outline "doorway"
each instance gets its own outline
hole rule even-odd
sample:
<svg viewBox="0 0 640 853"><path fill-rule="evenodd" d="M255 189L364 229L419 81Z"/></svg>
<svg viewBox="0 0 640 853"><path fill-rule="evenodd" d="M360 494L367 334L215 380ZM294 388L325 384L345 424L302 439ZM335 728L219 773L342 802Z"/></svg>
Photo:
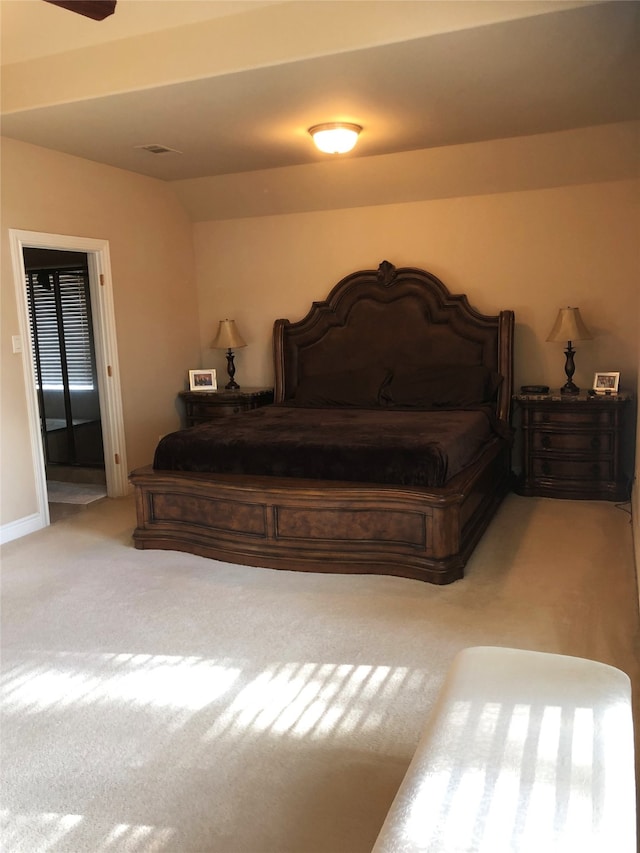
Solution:
<svg viewBox="0 0 640 853"><path fill-rule="evenodd" d="M67 476L62 469L69 468L75 480L83 476L80 471L98 470L108 497L122 497L130 492L126 457L108 241L89 238L9 230L21 336L23 370L27 395L29 426L38 508L39 521L33 529L50 524L47 479L52 464L61 465L57 472L60 477ZM28 287L28 269L36 255L32 250L76 255L82 258L82 273L69 292L75 288L75 297L84 288L88 329L93 340L91 372L95 393L84 397L83 404L93 397L90 409L82 409L79 400L73 401L72 388L68 387L65 401L64 381L50 372L39 381L34 337L31 326ZM45 384L64 386L58 392L57 409L40 405ZM78 420L94 424L87 431L95 433L87 450ZM48 440L46 418L50 418L49 427L62 429L64 438ZM43 288L50 282L55 301L55 283L46 267L40 281ZM73 378L67 375L67 386L92 382L76 373ZM49 260L60 260L59 254L39 256ZM95 440L99 429L101 443ZM94 455L100 443L99 456Z"/></svg>
<svg viewBox="0 0 640 853"><path fill-rule="evenodd" d="M45 465L50 520L55 521L107 495L99 395L90 296L88 261L86 253L25 247L23 251L34 371Z"/></svg>

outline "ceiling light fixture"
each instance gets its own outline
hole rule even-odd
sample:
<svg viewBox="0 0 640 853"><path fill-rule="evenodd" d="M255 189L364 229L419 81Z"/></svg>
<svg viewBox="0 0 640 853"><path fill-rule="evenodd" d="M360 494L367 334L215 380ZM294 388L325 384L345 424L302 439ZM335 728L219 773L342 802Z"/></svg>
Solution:
<svg viewBox="0 0 640 853"><path fill-rule="evenodd" d="M317 148L325 153L345 153L353 149L356 143L362 127L356 124L339 122L332 122L312 126L308 131L312 137Z"/></svg>

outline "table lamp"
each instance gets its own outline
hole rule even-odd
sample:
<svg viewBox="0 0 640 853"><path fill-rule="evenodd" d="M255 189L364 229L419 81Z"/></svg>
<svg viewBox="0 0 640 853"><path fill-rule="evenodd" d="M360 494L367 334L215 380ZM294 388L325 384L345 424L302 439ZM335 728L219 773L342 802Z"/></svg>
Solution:
<svg viewBox="0 0 640 853"><path fill-rule="evenodd" d="M234 377L235 373L234 358L233 350L239 348L246 346L246 344L236 327L234 320L225 319L220 321L218 331L214 340L211 345L214 348L226 349L227 369L229 377L229 381L224 388L230 390L235 390L240 388Z"/></svg>
<svg viewBox="0 0 640 853"><path fill-rule="evenodd" d="M562 394L578 394L580 390L571 379L575 371L573 341L582 340L589 340L593 337L586 327L582 319L578 308L568 307L559 309L555 323L546 340L552 342L567 342L565 369L567 381L560 390Z"/></svg>

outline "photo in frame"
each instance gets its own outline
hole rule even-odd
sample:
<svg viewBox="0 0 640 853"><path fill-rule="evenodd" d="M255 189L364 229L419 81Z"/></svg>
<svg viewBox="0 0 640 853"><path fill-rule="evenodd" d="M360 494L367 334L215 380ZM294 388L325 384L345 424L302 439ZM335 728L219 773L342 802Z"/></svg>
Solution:
<svg viewBox="0 0 640 853"><path fill-rule="evenodd" d="M594 376L593 390L598 394L617 394L618 392L619 380L620 372L596 372Z"/></svg>
<svg viewBox="0 0 640 853"><path fill-rule="evenodd" d="M189 371L189 382L191 391L213 391L217 390L216 369L195 369Z"/></svg>

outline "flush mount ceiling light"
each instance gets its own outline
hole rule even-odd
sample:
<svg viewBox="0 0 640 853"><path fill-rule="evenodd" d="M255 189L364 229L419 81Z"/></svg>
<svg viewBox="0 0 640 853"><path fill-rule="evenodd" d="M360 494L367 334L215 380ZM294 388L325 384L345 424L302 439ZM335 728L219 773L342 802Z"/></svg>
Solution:
<svg viewBox="0 0 640 853"><path fill-rule="evenodd" d="M325 153L345 153L353 149L356 143L362 127L356 124L337 122L332 122L312 126L308 131L312 137L317 148Z"/></svg>

